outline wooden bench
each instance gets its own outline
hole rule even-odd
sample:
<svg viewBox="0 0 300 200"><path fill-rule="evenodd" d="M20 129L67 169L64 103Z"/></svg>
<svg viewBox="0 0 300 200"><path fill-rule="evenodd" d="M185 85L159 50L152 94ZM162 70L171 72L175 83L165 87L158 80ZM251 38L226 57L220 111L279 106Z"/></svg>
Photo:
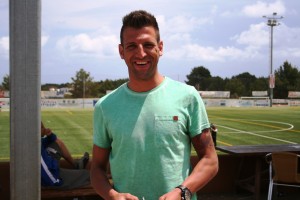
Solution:
<svg viewBox="0 0 300 200"><path fill-rule="evenodd" d="M42 188L41 191L41 199L54 199L54 198L58 199L70 197L88 197L95 196L99 197L97 199L101 199L101 197L99 196L98 195L92 187L91 185L87 186L74 189L66 190L50 189L46 188Z"/></svg>
<svg viewBox="0 0 300 200"><path fill-rule="evenodd" d="M67 199L79 197L84 197L84 199L90 199L87 197L94 197L91 199L96 200L102 200L102 199L96 192L91 185L87 185L89 186L80 187L80 188L66 190L56 189L44 187L41 188L41 199ZM61 160L60 166L61 166L64 168L68 168L72 167L64 160ZM107 175L111 183L112 183L111 174L110 176L109 165Z"/></svg>
<svg viewBox="0 0 300 200"><path fill-rule="evenodd" d="M74 189L67 190L63 190L50 188L42 188L41 191L41 199L60 199L70 197L74 197L72 198L79 197L93 197L93 200L103 200L96 192L91 185L87 185L89 186L86 186ZM110 175L108 175L109 180L112 185L112 180Z"/></svg>

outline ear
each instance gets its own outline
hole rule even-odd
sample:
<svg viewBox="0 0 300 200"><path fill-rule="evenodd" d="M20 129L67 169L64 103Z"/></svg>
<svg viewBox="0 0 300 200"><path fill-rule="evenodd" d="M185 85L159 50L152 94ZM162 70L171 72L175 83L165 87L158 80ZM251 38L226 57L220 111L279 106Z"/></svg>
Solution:
<svg viewBox="0 0 300 200"><path fill-rule="evenodd" d="M119 50L119 54L122 60L123 58L124 60L124 49L122 45L123 44L119 44L118 46Z"/></svg>
<svg viewBox="0 0 300 200"><path fill-rule="evenodd" d="M163 54L163 41L160 41L158 46L159 48L159 55L162 56Z"/></svg>

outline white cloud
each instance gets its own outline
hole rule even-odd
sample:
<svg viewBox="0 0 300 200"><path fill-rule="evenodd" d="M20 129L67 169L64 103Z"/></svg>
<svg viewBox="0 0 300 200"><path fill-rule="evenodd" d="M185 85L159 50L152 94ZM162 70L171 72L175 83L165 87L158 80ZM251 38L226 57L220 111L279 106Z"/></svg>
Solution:
<svg viewBox="0 0 300 200"><path fill-rule="evenodd" d="M274 43L283 47L295 47L300 48L300 27L289 27L284 24L284 23L280 23L282 24L274 28L274 33L273 33L275 40L274 38Z"/></svg>
<svg viewBox="0 0 300 200"><path fill-rule="evenodd" d="M92 74L103 74L95 79L107 78L113 74L110 68L99 69L98 65L105 66L122 66L123 63L118 54L119 33L122 17L132 10L141 9L147 10L154 14L158 21L165 46L162 62L171 67L173 62L180 63L188 68L200 64L211 66L211 70L222 75L226 74L230 75L235 74L240 70L247 71L254 70L253 66L261 66L268 65L269 55L269 41L270 27L266 25L266 19L262 18L263 14L269 16L275 11L280 16L286 17L280 20L281 25L274 27L274 67L279 66L286 59L299 67L300 49L300 38L299 15L299 1L270 0L226 1L194 0L179 1L167 0L138 1L134 0L126 0L122 1L116 0L106 1L84 0L53 0L43 1L42 16L42 38L43 54L42 65L49 63L54 82L62 82L54 72L63 71L65 77L74 75L74 69L69 66L85 65ZM9 44L8 35L8 1L0 2L0 24L4 25L0 29L0 66L8 65ZM177 73L178 68L170 67L171 73ZM253 72L262 74L264 70L259 68ZM0 79L4 69L1 67ZM46 70L44 74L50 74ZM123 74L127 75L126 69Z"/></svg>
<svg viewBox="0 0 300 200"><path fill-rule="evenodd" d="M65 1L57 0L53 0L49 1L43 1L43 7L47 9L43 10L45 14L51 14L55 13L55 15L66 16L73 15L74 13L81 14L79 13L84 13L86 11L96 10L100 10L108 6L112 6L111 2L102 1L86 0L83 2L80 0L63 0Z"/></svg>
<svg viewBox="0 0 300 200"><path fill-rule="evenodd" d="M285 57L286 59L290 57L294 57L299 59L300 57L300 48L284 48L286 49L281 49L277 51L277 55L280 55L281 57Z"/></svg>
<svg viewBox="0 0 300 200"><path fill-rule="evenodd" d="M63 30L69 29L73 29L86 30L86 29L93 30L97 29L97 27L101 27L106 21L101 17L101 11L102 13L105 5L106 5L105 1L86 0L83 2L80 0L66 0L62 1L56 0L49 1L43 1L43 8L45 8L42 13L43 25L44 30L54 29ZM94 12L98 9L98 13Z"/></svg>
<svg viewBox="0 0 300 200"><path fill-rule="evenodd" d="M112 35L102 35L94 37L84 33L73 36L67 36L57 41L57 48L62 51L66 53L80 55L87 55L99 57L106 57L115 56L119 53L117 51L118 39L116 36Z"/></svg>
<svg viewBox="0 0 300 200"><path fill-rule="evenodd" d="M211 10L210 11L211 14L214 15L218 13L218 9L217 5L213 5Z"/></svg>
<svg viewBox="0 0 300 200"><path fill-rule="evenodd" d="M222 17L226 17L227 18L234 15L232 12L233 11L225 11L221 13L220 16Z"/></svg>
<svg viewBox="0 0 300 200"><path fill-rule="evenodd" d="M208 17L199 18L197 17L189 16L179 15L169 18L163 17L165 16L159 15L161 16L157 16L157 20L160 26L160 28L162 32L166 32L168 35L174 33L174 29L176 29L176 33L185 33L190 32L206 24L210 24L212 23L212 19Z"/></svg>
<svg viewBox="0 0 300 200"><path fill-rule="evenodd" d="M44 35L43 37L42 35L41 41L41 45L42 47L45 46L49 39L49 36Z"/></svg>
<svg viewBox="0 0 300 200"><path fill-rule="evenodd" d="M251 24L249 30L244 31L238 35L236 35L230 39L237 41L236 42L239 44L255 47L258 47L267 45L269 42L269 32L266 30L267 28L264 22L259 24Z"/></svg>
<svg viewBox="0 0 300 200"><path fill-rule="evenodd" d="M9 37L3 37L1 38L0 39L0 47L5 50L8 51L9 49Z"/></svg>
<svg viewBox="0 0 300 200"><path fill-rule="evenodd" d="M85 15L81 15L83 16L77 16L53 17L49 19L48 19L50 24L52 27L53 28L55 27L61 29L67 29L65 28L71 29L90 30L94 30L100 27L105 26L107 21L103 20L99 20L99 19L100 18L91 16ZM48 22L44 23L47 24L47 23Z"/></svg>
<svg viewBox="0 0 300 200"><path fill-rule="evenodd" d="M0 51L3 52L7 52L8 55L9 47L9 38L8 36L6 37L1 37L0 40ZM44 46L47 42L49 38L49 36L42 36L41 41L41 45Z"/></svg>
<svg viewBox="0 0 300 200"><path fill-rule="evenodd" d="M222 62L226 60L227 59L237 59L249 57L248 55L252 55L249 52L241 50L237 48L228 46L226 47L217 47L219 48L211 47L205 47L195 44L189 44L191 45L186 45L181 47L176 50L172 50L167 53L166 56L173 59L180 59L184 58L197 60L208 61L213 61Z"/></svg>
<svg viewBox="0 0 300 200"><path fill-rule="evenodd" d="M268 3L270 4L261 1L257 1L255 4L246 6L242 9L242 11L246 16L253 17L261 17L264 15L270 15L274 12L278 13L278 14L282 15L285 13L286 9L284 3L280 0L278 0L273 3Z"/></svg>
<svg viewBox="0 0 300 200"><path fill-rule="evenodd" d="M9 38L8 36L6 37L1 37L0 40L0 55L3 56L3 57L8 59L9 53Z"/></svg>

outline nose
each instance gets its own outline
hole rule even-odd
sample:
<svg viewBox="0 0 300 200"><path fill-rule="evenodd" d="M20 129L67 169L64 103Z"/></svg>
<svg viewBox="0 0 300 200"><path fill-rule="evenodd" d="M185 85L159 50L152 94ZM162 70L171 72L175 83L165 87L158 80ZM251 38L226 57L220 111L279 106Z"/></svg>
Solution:
<svg viewBox="0 0 300 200"><path fill-rule="evenodd" d="M136 52L136 57L140 58L144 58L146 55L146 53L144 49L143 45L139 45Z"/></svg>

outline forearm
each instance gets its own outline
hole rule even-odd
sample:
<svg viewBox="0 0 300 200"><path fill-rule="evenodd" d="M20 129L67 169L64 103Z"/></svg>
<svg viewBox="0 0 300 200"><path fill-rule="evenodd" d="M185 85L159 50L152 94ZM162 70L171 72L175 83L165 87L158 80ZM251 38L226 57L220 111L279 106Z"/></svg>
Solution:
<svg viewBox="0 0 300 200"><path fill-rule="evenodd" d="M206 157L204 157L197 163L192 172L181 184L189 189L191 193L195 193L205 186L216 174L218 170L218 160L216 154L211 154L210 156ZM159 198L159 200L172 199L179 199L179 198L181 194L181 190L177 188L174 188L174 189L166 194L165 194Z"/></svg>
<svg viewBox="0 0 300 200"><path fill-rule="evenodd" d="M192 193L194 193L198 191L202 188L210 181L214 178L218 171L218 159L216 154L208 157L205 157L201 158L194 168L190 176L181 184L189 188Z"/></svg>
<svg viewBox="0 0 300 200"><path fill-rule="evenodd" d="M116 192L108 179L106 171L98 167L92 166L91 169L90 175L91 179L91 183L96 192L103 198L107 200L113 199L112 198Z"/></svg>
<svg viewBox="0 0 300 200"><path fill-rule="evenodd" d="M93 147L93 157L92 159L90 173L91 183L96 192L103 198L107 200L112 200L113 196L117 196L117 191L113 189L113 187L108 178L107 173L108 162L110 153L110 149L98 147L99 146L95 145Z"/></svg>
<svg viewBox="0 0 300 200"><path fill-rule="evenodd" d="M183 185L187 187L191 190L192 194L196 192L202 188L217 174L218 170L218 159L217 155L211 135L209 129L204 129L201 134L196 136L192 138L192 143L197 153L199 160L189 177L184 181Z"/></svg>

